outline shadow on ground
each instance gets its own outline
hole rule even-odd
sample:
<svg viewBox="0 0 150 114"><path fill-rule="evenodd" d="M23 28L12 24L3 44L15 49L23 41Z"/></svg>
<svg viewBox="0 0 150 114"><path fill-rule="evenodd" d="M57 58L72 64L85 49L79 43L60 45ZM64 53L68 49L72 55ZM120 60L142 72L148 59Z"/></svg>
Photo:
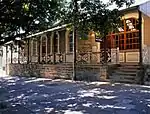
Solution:
<svg viewBox="0 0 150 114"><path fill-rule="evenodd" d="M11 108L18 110L12 114L23 114L27 113L24 110L28 111L28 114L32 113L37 114L97 114L146 114L150 113L150 87L134 85L124 84L118 84L98 83L93 83L75 82L59 80L53 81L49 79L39 78L12 77L4 77L0 79L0 88L4 88L7 92L3 92L5 97L4 101L8 104L10 104ZM4 114L10 114L9 112Z"/></svg>

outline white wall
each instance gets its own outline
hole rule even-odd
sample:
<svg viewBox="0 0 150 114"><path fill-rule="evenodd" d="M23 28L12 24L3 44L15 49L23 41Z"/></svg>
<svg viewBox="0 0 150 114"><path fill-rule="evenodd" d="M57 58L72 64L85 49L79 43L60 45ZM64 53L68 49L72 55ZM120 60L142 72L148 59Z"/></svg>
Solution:
<svg viewBox="0 0 150 114"><path fill-rule="evenodd" d="M3 54L4 55L0 56L0 76L2 76L6 75L6 47L2 46L1 49L2 47Z"/></svg>

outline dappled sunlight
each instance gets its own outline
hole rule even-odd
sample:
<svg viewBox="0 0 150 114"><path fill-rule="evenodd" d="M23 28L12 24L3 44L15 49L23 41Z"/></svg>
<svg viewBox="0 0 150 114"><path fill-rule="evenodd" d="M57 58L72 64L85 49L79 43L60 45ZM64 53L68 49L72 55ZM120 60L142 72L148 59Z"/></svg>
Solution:
<svg viewBox="0 0 150 114"><path fill-rule="evenodd" d="M57 99L54 101L67 101L77 99L74 97L69 97L71 98L61 99Z"/></svg>
<svg viewBox="0 0 150 114"><path fill-rule="evenodd" d="M75 111L67 110L62 112L64 112L64 114L84 114L84 113L80 111Z"/></svg>
<svg viewBox="0 0 150 114"><path fill-rule="evenodd" d="M126 109L126 107L117 106L111 105L99 105L98 108L104 109L108 108L121 109Z"/></svg>
<svg viewBox="0 0 150 114"><path fill-rule="evenodd" d="M10 84L6 84L10 86L11 85L16 85L16 83L8 83Z"/></svg>
<svg viewBox="0 0 150 114"><path fill-rule="evenodd" d="M79 97L92 97L105 98L107 99L116 98L116 96L99 96L99 94L113 93L115 91L108 91L104 89L96 88L95 89L87 90L80 90L77 92Z"/></svg>
<svg viewBox="0 0 150 114"><path fill-rule="evenodd" d="M80 91L78 91L79 95L77 96L82 97L94 97L94 93L84 90Z"/></svg>
<svg viewBox="0 0 150 114"><path fill-rule="evenodd" d="M24 97L26 95L22 94L19 96L17 96L17 99L20 99Z"/></svg>
<svg viewBox="0 0 150 114"><path fill-rule="evenodd" d="M66 105L69 107L73 107L77 106L77 103L72 104Z"/></svg>
<svg viewBox="0 0 150 114"><path fill-rule="evenodd" d="M100 85L107 85L111 83L109 82L92 82L88 84Z"/></svg>
<svg viewBox="0 0 150 114"><path fill-rule="evenodd" d="M47 101L49 102L39 102L42 104L47 104L45 105L50 104L53 102Z"/></svg>
<svg viewBox="0 0 150 114"><path fill-rule="evenodd" d="M118 97L116 96L97 96L98 98L103 99L113 99Z"/></svg>
<svg viewBox="0 0 150 114"><path fill-rule="evenodd" d="M44 108L46 113L51 113L54 109L55 108Z"/></svg>
<svg viewBox="0 0 150 114"><path fill-rule="evenodd" d="M37 86L39 87L44 87L46 85L42 84L40 85Z"/></svg>
<svg viewBox="0 0 150 114"><path fill-rule="evenodd" d="M82 106L87 107L89 107L93 105L93 103L85 103L87 104L82 104Z"/></svg>
<svg viewBox="0 0 150 114"><path fill-rule="evenodd" d="M30 80L24 82L27 83L37 82L44 81L42 82L47 81L52 81L52 79L42 78L37 78Z"/></svg>
<svg viewBox="0 0 150 114"><path fill-rule="evenodd" d="M150 89L149 91L147 90L142 90L139 92L144 93L150 93Z"/></svg>
<svg viewBox="0 0 150 114"><path fill-rule="evenodd" d="M54 114L52 113L61 114L76 114L93 113L92 110L93 108L97 110L98 112L102 110L135 110L141 110L136 107L135 103L139 103L139 105L144 104L145 108L150 108L150 98L149 96L150 90L146 88L142 87L137 87L128 85L124 86L124 84L114 84L114 85L101 82L101 83L96 82L90 83L77 82L77 83L73 82L73 83L61 80L62 81L54 81L47 79L49 80L42 78L35 79L37 78L20 78L16 77L16 78L12 77L14 78L3 79L3 84L10 94L6 101L7 102L11 102L9 103L13 106L21 105L28 108L34 112L34 113L41 114L49 114L47 113ZM148 96L144 99L142 95Z"/></svg>

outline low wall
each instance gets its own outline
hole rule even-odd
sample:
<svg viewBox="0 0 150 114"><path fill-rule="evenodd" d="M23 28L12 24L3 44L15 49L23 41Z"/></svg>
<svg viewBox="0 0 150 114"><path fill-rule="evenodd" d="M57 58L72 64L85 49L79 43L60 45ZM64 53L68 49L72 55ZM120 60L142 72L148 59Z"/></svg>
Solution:
<svg viewBox="0 0 150 114"><path fill-rule="evenodd" d="M12 75L27 76L43 77L54 79L55 78L71 78L73 73L72 65L70 64L61 64L57 65L41 64L9 64L9 75L10 75L14 76Z"/></svg>
<svg viewBox="0 0 150 114"><path fill-rule="evenodd" d="M80 64L82 65L77 65L77 69L76 72L77 76L77 80L90 81L97 81L104 80L102 81L106 80L107 76L107 67L97 64L92 64L94 65L90 64L89 65L87 64L82 64L84 65Z"/></svg>
<svg viewBox="0 0 150 114"><path fill-rule="evenodd" d="M53 79L60 78L68 79L72 79L73 73L73 69L72 64L60 64L56 65L44 64L9 64L9 75L16 76L16 75L23 76L27 76L32 77L30 76L39 77L44 77ZM97 65L89 65L86 64L82 65L77 65L76 68L76 80L89 81L94 81L105 80L107 76L107 68L105 66Z"/></svg>
<svg viewBox="0 0 150 114"><path fill-rule="evenodd" d="M150 65L143 65L144 73L143 72L144 80L144 84L146 85L150 85Z"/></svg>

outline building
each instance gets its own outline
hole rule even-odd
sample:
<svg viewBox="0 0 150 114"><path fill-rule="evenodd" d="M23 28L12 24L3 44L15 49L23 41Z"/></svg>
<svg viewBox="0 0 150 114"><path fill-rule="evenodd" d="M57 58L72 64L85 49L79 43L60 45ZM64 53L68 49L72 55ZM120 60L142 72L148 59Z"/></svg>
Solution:
<svg viewBox="0 0 150 114"><path fill-rule="evenodd" d="M3 66L3 70L6 70L7 73L14 75L18 74L19 75L41 75L45 77L58 77L63 76L61 77L69 76L66 78L72 77L73 67L72 68L73 58L73 33L67 29L67 25L62 25L47 30L42 32L31 35L26 38L22 41L17 43L23 45L15 45L11 43L5 45L6 49L5 48L6 54L5 66ZM137 64L149 66L150 62L150 31L149 33L150 25L150 1L143 4L126 9L121 11L123 15L122 18L122 27L118 28L119 32L113 33L107 37L107 45L106 49L107 53L107 59L108 65L125 64L127 65L132 64ZM78 37L77 40L76 50L77 54L77 68L81 77L83 74L81 66L88 71L87 75L93 75L99 78L106 75L107 68L106 70L101 63L103 62L104 42L95 42L95 38L92 31L88 33L88 40L83 40Z"/></svg>

